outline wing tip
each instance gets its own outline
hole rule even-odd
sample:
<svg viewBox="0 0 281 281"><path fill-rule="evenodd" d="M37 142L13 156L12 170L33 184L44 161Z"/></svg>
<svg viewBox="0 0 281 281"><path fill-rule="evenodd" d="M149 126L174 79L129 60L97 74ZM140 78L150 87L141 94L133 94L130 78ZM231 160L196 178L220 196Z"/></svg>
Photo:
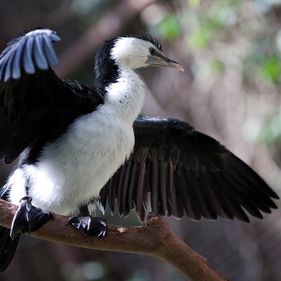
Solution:
<svg viewBox="0 0 281 281"><path fill-rule="evenodd" d="M279 200L280 198L280 197L275 191L270 188L270 192L269 196L274 199Z"/></svg>
<svg viewBox="0 0 281 281"><path fill-rule="evenodd" d="M31 37L39 35L44 35L52 39L53 42L57 42L61 40L62 39L58 36L56 31L47 28L43 28L39 27L39 28L34 29L27 32L22 36L18 38L20 39L22 37Z"/></svg>
<svg viewBox="0 0 281 281"><path fill-rule="evenodd" d="M22 71L26 72L28 74L33 74L36 72L36 68L42 70L47 70L51 66L57 64L58 60L52 44L47 44L60 41L60 37L58 36L56 32L50 29L42 28L38 28L33 30L29 31L15 39L7 43L7 47L4 49L0 55L0 82L6 82L10 79L18 79L21 77Z"/></svg>

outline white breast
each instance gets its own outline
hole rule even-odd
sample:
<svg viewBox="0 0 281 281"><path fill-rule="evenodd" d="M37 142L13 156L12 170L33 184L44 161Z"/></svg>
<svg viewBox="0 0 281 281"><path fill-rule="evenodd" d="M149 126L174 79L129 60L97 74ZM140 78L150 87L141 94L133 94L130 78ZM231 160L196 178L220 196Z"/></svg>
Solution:
<svg viewBox="0 0 281 281"><path fill-rule="evenodd" d="M130 154L134 145L134 134L131 126L119 120L112 122L112 118L103 114L101 106L101 110L78 119L66 135L65 135L56 142L45 149L41 162L37 167L31 166L25 167L32 176L32 185L30 189L30 194L33 199L33 203L41 208L51 210L58 213L68 213L73 211L73 209L78 207L99 195L99 191Z"/></svg>
<svg viewBox="0 0 281 281"><path fill-rule="evenodd" d="M125 70L122 77L116 82L116 87L113 86L108 89L108 95L104 103L94 112L78 118L71 126L68 131L53 143L46 147L37 165L27 165L14 173L10 178L8 184L14 182L20 183L24 181L20 179L25 172L30 178L30 185L29 189L30 195L33 199L33 204L40 208L62 214L68 214L76 212L78 207L88 202L99 195L99 191L125 160L131 154L134 144L134 135L132 124L135 119L140 112L143 100L143 86L142 82L134 72ZM15 184L10 193L10 198L12 202L17 203L24 195L24 187L20 184Z"/></svg>

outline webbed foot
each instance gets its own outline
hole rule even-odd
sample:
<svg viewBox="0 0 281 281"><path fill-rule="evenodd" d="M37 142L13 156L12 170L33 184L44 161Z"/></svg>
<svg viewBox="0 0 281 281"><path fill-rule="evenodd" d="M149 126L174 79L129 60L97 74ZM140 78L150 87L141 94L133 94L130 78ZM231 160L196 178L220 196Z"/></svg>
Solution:
<svg viewBox="0 0 281 281"><path fill-rule="evenodd" d="M37 230L41 227L48 221L52 219L53 219L53 215L50 213L42 210L42 209L35 207L31 204L32 198L28 196L26 196L21 199L20 204L14 216L11 227L10 234L10 236L13 240L18 235L22 233L29 233Z"/></svg>
<svg viewBox="0 0 281 281"><path fill-rule="evenodd" d="M68 221L68 223L72 225L75 229L81 230L88 236L96 236L102 239L106 236L107 232L107 224L105 220L101 218L89 216L74 216L76 217L71 217Z"/></svg>

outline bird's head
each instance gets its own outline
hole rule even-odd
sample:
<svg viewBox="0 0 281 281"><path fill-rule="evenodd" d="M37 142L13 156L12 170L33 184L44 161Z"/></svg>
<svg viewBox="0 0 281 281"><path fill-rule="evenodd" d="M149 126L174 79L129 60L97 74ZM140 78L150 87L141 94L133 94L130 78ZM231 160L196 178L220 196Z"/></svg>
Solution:
<svg viewBox="0 0 281 281"><path fill-rule="evenodd" d="M168 67L175 68L179 70L183 71L182 67L179 63L172 60L167 57L163 54L161 46L158 41L149 36L145 36L141 37L119 37L115 39L110 52L111 57L119 66L123 66L127 68L135 69L140 68L151 66L162 67Z"/></svg>
<svg viewBox="0 0 281 281"><path fill-rule="evenodd" d="M150 36L146 36L144 37L119 37L106 41L104 45L97 51L95 63L95 77L96 87L102 90L111 83L115 82L119 76L119 71L121 68L134 69L151 66L166 67L171 67L183 71L182 65L168 58L164 55L160 44Z"/></svg>

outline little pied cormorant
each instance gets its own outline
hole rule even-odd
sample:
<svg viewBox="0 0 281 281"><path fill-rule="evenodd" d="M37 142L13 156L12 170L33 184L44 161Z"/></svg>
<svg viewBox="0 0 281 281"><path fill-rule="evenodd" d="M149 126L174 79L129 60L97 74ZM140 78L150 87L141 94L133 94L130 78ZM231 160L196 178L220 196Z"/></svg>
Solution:
<svg viewBox="0 0 281 281"><path fill-rule="evenodd" d="M150 37L118 37L108 41L97 52L95 64L95 86L83 86L76 81L61 80L50 67L58 61L52 43L60 40L56 33L48 29L38 29L29 32L9 43L0 56L0 155L7 164L19 158L18 163L1 192L1 198L19 205L10 230L0 227L0 270L4 270L12 259L21 233L34 231L52 218L51 212L66 215L74 215L70 218L69 223L89 235L106 236L106 220L90 216L89 206L97 206L102 209L108 206L112 211L116 210L122 215L127 215L134 207L141 221L145 219L148 204L153 213L161 215L181 217L185 214L198 221L201 217L215 219L219 216L230 219L237 218L244 221L249 221L247 213L262 219L261 211L268 213L276 206L272 199L278 197L264 181L247 165L214 139L197 131L188 124L175 119L167 119L139 117L144 100L144 85L134 69L150 66L163 66L183 70L180 64L165 57L159 43Z"/></svg>

